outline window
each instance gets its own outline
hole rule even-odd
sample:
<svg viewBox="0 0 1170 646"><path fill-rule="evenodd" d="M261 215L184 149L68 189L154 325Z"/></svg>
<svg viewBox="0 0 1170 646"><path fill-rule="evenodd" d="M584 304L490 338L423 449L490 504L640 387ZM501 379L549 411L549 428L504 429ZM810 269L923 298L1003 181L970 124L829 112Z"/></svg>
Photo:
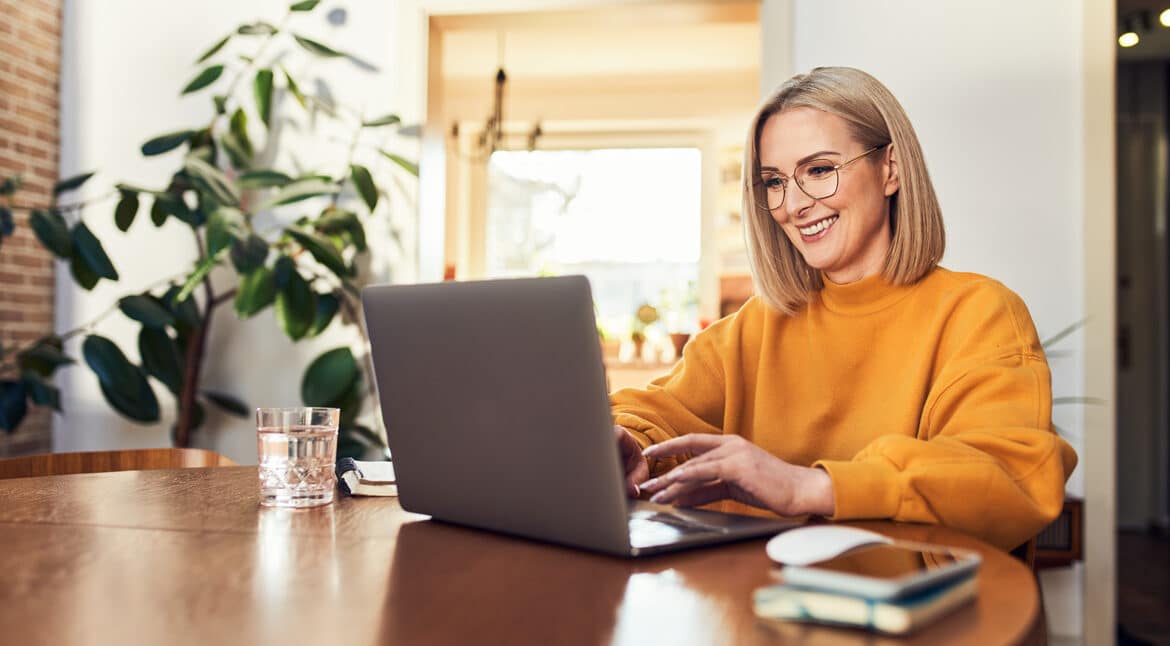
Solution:
<svg viewBox="0 0 1170 646"><path fill-rule="evenodd" d="M489 193L486 232L485 267L488 277L583 274L590 279L601 325L606 334L626 336L633 328L636 309L645 302L657 307L661 316L658 333L697 330L697 289L700 248L701 155L697 148L652 148L549 151L500 151L493 154L489 166Z"/></svg>

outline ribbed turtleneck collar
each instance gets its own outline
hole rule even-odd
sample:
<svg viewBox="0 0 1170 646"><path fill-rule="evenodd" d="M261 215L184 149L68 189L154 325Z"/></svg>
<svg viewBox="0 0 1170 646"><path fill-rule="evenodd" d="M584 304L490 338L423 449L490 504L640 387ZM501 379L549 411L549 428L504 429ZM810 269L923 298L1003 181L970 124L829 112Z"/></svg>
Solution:
<svg viewBox="0 0 1170 646"><path fill-rule="evenodd" d="M835 284L822 272L822 281L824 285L821 291L821 300L826 308L837 313L849 315L861 315L873 313L895 304L910 293L914 286L901 286L890 283L881 272L848 284Z"/></svg>

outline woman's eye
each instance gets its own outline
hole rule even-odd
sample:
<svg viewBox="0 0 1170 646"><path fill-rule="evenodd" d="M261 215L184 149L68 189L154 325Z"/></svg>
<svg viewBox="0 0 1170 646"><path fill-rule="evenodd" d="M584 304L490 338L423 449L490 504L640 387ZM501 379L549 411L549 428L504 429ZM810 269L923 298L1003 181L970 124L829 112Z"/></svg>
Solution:
<svg viewBox="0 0 1170 646"><path fill-rule="evenodd" d="M781 178L774 176L768 176L763 178L762 182L767 189L772 190L778 190L783 188L783 181Z"/></svg>
<svg viewBox="0 0 1170 646"><path fill-rule="evenodd" d="M831 165L816 165L808 168L807 173L810 178L817 179L822 178L832 173L834 169Z"/></svg>

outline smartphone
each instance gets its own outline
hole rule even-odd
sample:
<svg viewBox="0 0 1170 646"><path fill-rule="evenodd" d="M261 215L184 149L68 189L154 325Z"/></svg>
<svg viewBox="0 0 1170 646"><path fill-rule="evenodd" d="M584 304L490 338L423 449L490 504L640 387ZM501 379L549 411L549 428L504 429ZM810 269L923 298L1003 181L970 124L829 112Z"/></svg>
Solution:
<svg viewBox="0 0 1170 646"><path fill-rule="evenodd" d="M951 547L897 541L892 543L862 546L831 558L802 566L785 566L781 573L786 584L876 599L897 599L972 574L980 567L981 557L977 552Z"/></svg>

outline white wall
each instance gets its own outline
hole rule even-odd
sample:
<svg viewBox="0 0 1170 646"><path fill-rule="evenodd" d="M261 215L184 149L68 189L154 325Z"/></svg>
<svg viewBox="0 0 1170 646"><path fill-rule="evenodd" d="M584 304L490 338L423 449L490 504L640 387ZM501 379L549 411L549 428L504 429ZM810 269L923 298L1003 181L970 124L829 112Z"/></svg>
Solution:
<svg viewBox="0 0 1170 646"><path fill-rule="evenodd" d="M765 42L791 42L791 51L776 54L781 62L762 66L762 87L770 90L794 73L827 64L860 67L886 84L906 109L917 131L943 210L948 236L944 267L987 274L1005 283L1027 302L1042 338L1086 317L1085 195L1083 24L1079 5L1062 0L992 0L973 2L765 0L761 15ZM1110 392L1083 392L1087 336L1077 332L1050 351L1054 396L1085 395L1110 398ZM1081 576L1077 570L1060 573L1045 585L1046 604L1055 633L1081 633ZM1067 431L1084 464L1085 455L1084 414L1077 406L1056 406L1054 421ZM1083 496L1082 468L1078 467L1067 490Z"/></svg>
<svg viewBox="0 0 1170 646"><path fill-rule="evenodd" d="M156 134L210 121L212 114L208 91L179 99L179 91L199 70L192 63L208 46L242 22L260 19L279 24L289 3L284 0L208 0L195 4L125 0L66 0L61 117L61 175L95 169L102 171L86 186L89 195L102 195L118 180L159 188L182 161L179 151L157 158L142 158L139 145ZM216 311L205 359L204 386L239 394L252 406L298 405L301 372L308 359L326 348L350 341L336 323L323 338L293 345L276 326L271 309L249 321L238 322L228 305ZM335 98L374 117L394 109L396 55L393 46L394 8L388 3L348 3L347 25L334 27L325 20L328 2L310 14L297 14L289 27L349 52L380 68L379 74L362 71L344 60L316 60L292 45L284 62L310 93L314 77L326 75ZM66 330L92 319L123 295L140 290L159 279L189 270L196 254L189 228L172 220L159 233L144 212L125 235L114 228L111 201L86 210L85 221L105 245L123 279L117 283L102 282L91 294L77 289L66 270L57 273L57 330ZM75 367L60 376L65 414L55 419L54 450L74 450L170 446L169 429L174 414L171 394L155 385L164 409L164 424L148 427L133 424L114 414L102 400L95 377L86 367ZM219 450L240 463L255 463L254 423L224 416L209 408L206 429L194 442ZM407 280L414 276L413 217L397 204L398 221L406 225L407 254L394 255L383 242L375 256L375 277ZM291 148L303 164L334 171L346 162L347 144L309 146L287 127ZM98 333L114 338L133 360L136 356L136 325L117 312L98 327ZM373 156L359 158L388 182L390 170ZM259 41L239 39L232 52L251 53ZM379 229L370 228L371 243L378 244ZM226 87L229 71L216 87ZM231 278L225 269L216 282ZM406 156L417 154L400 146ZM78 357L79 345L70 347Z"/></svg>

